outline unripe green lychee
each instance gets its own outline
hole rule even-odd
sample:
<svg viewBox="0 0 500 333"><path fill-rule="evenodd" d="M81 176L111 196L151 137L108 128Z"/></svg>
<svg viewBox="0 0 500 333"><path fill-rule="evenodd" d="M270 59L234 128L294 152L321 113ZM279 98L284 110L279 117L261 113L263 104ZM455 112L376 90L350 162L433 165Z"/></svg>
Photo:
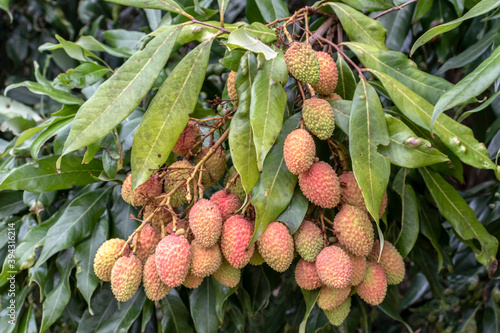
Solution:
<svg viewBox="0 0 500 333"><path fill-rule="evenodd" d="M224 150L221 146L215 150L215 151L205 162L203 166L204 170L202 174L202 183L206 190L207 189L215 185L220 180L224 173L226 169L226 158ZM211 147L202 147L199 153L195 158L195 164L201 161L206 154L210 151Z"/></svg>
<svg viewBox="0 0 500 333"><path fill-rule="evenodd" d="M161 225L165 226L172 221L172 217L171 214L166 207L161 207L153 216L151 220L150 220L152 227L160 231L161 229ZM143 215L143 219L145 219L149 217L155 210L158 206L155 204L152 204L144 206Z"/></svg>
<svg viewBox="0 0 500 333"><path fill-rule="evenodd" d="M164 183L165 192L168 193L178 185L178 183L187 178L193 170L193 165L186 160L182 160L173 163L169 168L169 172L166 177ZM187 203L186 194L186 183L177 189L171 197L170 201L170 205L175 208L183 205ZM191 191L191 195L193 192L193 188L192 184L189 184Z"/></svg>
<svg viewBox="0 0 500 333"><path fill-rule="evenodd" d="M114 265L111 274L111 285L112 291L116 299L120 302L126 302L135 294L139 287L142 280L142 263L133 253L128 256L119 258Z"/></svg>
<svg viewBox="0 0 500 333"><path fill-rule="evenodd" d="M355 290L360 297L367 303L374 306L382 303L385 297L387 289L387 282L386 277L383 270L380 266L373 262L368 261L365 276L363 280L359 285L355 286Z"/></svg>
<svg viewBox="0 0 500 333"><path fill-rule="evenodd" d="M111 280L111 272L114 265L116 261L115 256L118 255L122 248L125 243L125 240L114 238L115 239L110 239L104 242L99 248L94 259L94 271L97 277L106 282ZM130 252L130 248L127 244L124 254L124 256L128 256Z"/></svg>
<svg viewBox="0 0 500 333"><path fill-rule="evenodd" d="M335 234L340 244L353 254L359 256L367 256L370 252L373 246L374 238L374 231L368 215L363 211L353 206L346 204L344 204L336 215L334 221L334 226Z"/></svg>
<svg viewBox="0 0 500 333"><path fill-rule="evenodd" d="M143 271L143 282L144 288L146 295L150 300L155 301L159 300L165 297L172 289L162 282L156 270L156 264L155 260L156 254L152 254L146 261Z"/></svg>
<svg viewBox="0 0 500 333"><path fill-rule="evenodd" d="M238 95L237 90L235 86L235 81L237 72L233 71L231 71L228 76L227 83L227 92L230 99L234 106L238 106Z"/></svg>
<svg viewBox="0 0 500 333"><path fill-rule="evenodd" d="M236 215L231 217L224 223L221 238L221 249L224 256L229 263L236 268L240 269L247 265L254 252L255 244L252 245L248 251L247 248L253 235L254 229L252 224L243 217L243 215Z"/></svg>
<svg viewBox="0 0 500 333"><path fill-rule="evenodd" d="M242 203L237 194L226 189L216 192L210 197L210 201L211 201L217 205L220 211L223 220L226 220L229 216L237 211L241 207Z"/></svg>
<svg viewBox="0 0 500 333"><path fill-rule="evenodd" d="M250 259L249 264L256 266L262 265L265 261L264 259L258 250L258 247L255 247L254 253Z"/></svg>
<svg viewBox="0 0 500 333"><path fill-rule="evenodd" d="M295 244L295 248L298 253L303 259L307 261L314 262L318 254L320 253L324 246L324 242L320 228L315 224L309 221L304 220L299 228L293 236Z"/></svg>
<svg viewBox="0 0 500 333"><path fill-rule="evenodd" d="M311 262L300 259L296 266L295 273L295 279L297 284L300 288L308 290L312 290L321 287L323 284L317 272L315 262Z"/></svg>
<svg viewBox="0 0 500 333"><path fill-rule="evenodd" d="M132 244L136 244L135 254L143 264L150 255L154 254L157 245L160 240L160 232L147 223L140 232L139 238L137 238L138 234L135 234L132 241Z"/></svg>
<svg viewBox="0 0 500 333"><path fill-rule="evenodd" d="M316 84L320 79L320 66L318 58L311 46L309 44L297 42L293 42L289 47L285 54L285 61L289 71L297 80L312 84Z"/></svg>
<svg viewBox="0 0 500 333"><path fill-rule="evenodd" d="M179 155L183 157L187 157L191 155L196 154L200 148L201 144L201 132L199 127L197 123L193 121L189 121L181 134L172 150L174 152Z"/></svg>
<svg viewBox="0 0 500 333"><path fill-rule="evenodd" d="M302 110L302 114L305 124L310 131L314 134L321 140L325 140L329 138L333 133L335 126L333 109L327 101L316 97L313 97L304 101Z"/></svg>
<svg viewBox="0 0 500 333"><path fill-rule="evenodd" d="M203 246L197 240L193 240L191 244L191 252L192 256L191 265L191 273L195 276L202 278L208 276L212 274L218 269L221 264L222 260L222 254L220 248L218 244L216 244L211 247L207 248Z"/></svg>
<svg viewBox="0 0 500 333"><path fill-rule="evenodd" d="M130 173L126 178L122 185L121 191L121 195L124 201L131 205L138 206L144 206L149 202L154 200L154 198L160 195L163 187L161 179L155 174L150 177L147 181L137 187L134 192L132 197L132 174Z"/></svg>
<svg viewBox="0 0 500 333"><path fill-rule="evenodd" d="M322 95L328 95L333 93L337 85L338 77L338 73L336 65L332 57L328 53L320 51L316 51L320 66L320 79L317 83L312 85L313 89L318 93Z"/></svg>
<svg viewBox="0 0 500 333"><path fill-rule="evenodd" d="M342 97L335 93L332 93L327 96L326 96L322 98L328 101L342 100Z"/></svg>
<svg viewBox="0 0 500 333"><path fill-rule="evenodd" d="M351 297L348 297L341 305L331 310L328 310L324 311L325 314L332 325L339 326L344 322L348 315L350 311L351 303Z"/></svg>
<svg viewBox="0 0 500 333"><path fill-rule="evenodd" d="M236 287L240 281L241 275L241 270L234 267L228 262L224 260L217 271L213 273L213 277L220 283L225 286L231 288Z"/></svg>
<svg viewBox="0 0 500 333"><path fill-rule="evenodd" d="M294 252L294 244L293 237L290 235L288 227L284 224L280 222L272 222L267 227L263 234L257 239L257 246L266 263L273 269L279 272L283 272L287 270L293 260Z"/></svg>
<svg viewBox="0 0 500 333"><path fill-rule="evenodd" d="M184 280L189 270L191 258L190 244L185 237L174 234L170 234L161 240L158 244L156 250L156 269L162 281L168 286L173 288L179 286Z"/></svg>
<svg viewBox="0 0 500 333"><path fill-rule="evenodd" d="M378 264L383 270L387 279L387 285L396 285L402 282L404 278L405 274L405 267L404 262L402 257L396 248L388 241L384 241L383 249ZM377 262L379 258L380 250L380 241L375 241L371 252L368 257L368 260L375 262Z"/></svg>
<svg viewBox="0 0 500 333"><path fill-rule="evenodd" d="M195 289L199 287L203 281L204 278L202 277L194 276L196 275L192 274L192 271L189 271L186 277L182 283L183 286L190 289Z"/></svg>
<svg viewBox="0 0 500 333"><path fill-rule="evenodd" d="M309 170L299 175L299 185L301 190L308 200L314 204L323 208L333 208L339 203L340 197L340 185L337 176L331 166L325 162L321 161L313 163L313 164Z"/></svg>
<svg viewBox="0 0 500 333"><path fill-rule="evenodd" d="M363 279L366 272L366 257L360 256L356 256L352 254L347 251L353 267L353 276L351 281L351 285L354 286L358 285Z"/></svg>
<svg viewBox="0 0 500 333"><path fill-rule="evenodd" d="M224 186L230 191L237 194L240 199L242 203L244 202L246 197L246 193L243 187L241 182L241 178L238 173L235 167L233 165L228 171L225 177L224 182ZM231 181L231 183L228 187L227 185L229 181Z"/></svg>
<svg viewBox="0 0 500 333"><path fill-rule="evenodd" d="M349 257L346 252L339 247L335 246L329 246L322 250L317 257L316 264L316 268L321 281L326 285L333 288L345 288L351 283L353 270Z"/></svg>
<svg viewBox="0 0 500 333"><path fill-rule="evenodd" d="M343 288L331 288L327 286L323 286L320 290L317 302L318 306L319 307L324 310L331 310L339 306L349 297L351 290L351 286Z"/></svg>
<svg viewBox="0 0 500 333"><path fill-rule="evenodd" d="M297 129L289 133L284 142L283 154L285 162L289 171L296 175L298 175L308 170L311 166L314 160L316 153L316 149L314 140L310 134L304 129Z"/></svg>
<svg viewBox="0 0 500 333"><path fill-rule="evenodd" d="M194 236L204 247L210 247L216 244L221 236L222 228L222 222L223 222L220 211L217 205L211 201L206 199L200 199L193 206L189 214L189 225Z"/></svg>

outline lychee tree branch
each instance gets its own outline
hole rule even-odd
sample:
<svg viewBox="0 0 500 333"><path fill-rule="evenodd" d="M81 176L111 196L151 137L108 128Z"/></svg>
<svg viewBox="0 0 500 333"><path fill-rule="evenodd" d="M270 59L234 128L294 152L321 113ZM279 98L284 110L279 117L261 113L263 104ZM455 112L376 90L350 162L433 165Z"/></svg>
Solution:
<svg viewBox="0 0 500 333"><path fill-rule="evenodd" d="M360 78L365 81L366 81L366 78L364 76L362 71L359 66L358 66L341 50L339 46L323 37L318 37L318 41L319 40L330 45L335 48L340 55L348 62L353 66L358 73Z"/></svg>

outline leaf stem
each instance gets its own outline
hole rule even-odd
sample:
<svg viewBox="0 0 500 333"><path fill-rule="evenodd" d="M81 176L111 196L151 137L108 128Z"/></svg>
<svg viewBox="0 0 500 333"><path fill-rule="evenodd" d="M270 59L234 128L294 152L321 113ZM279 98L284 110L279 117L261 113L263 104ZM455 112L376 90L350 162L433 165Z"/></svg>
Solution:
<svg viewBox="0 0 500 333"><path fill-rule="evenodd" d="M198 24L206 26L220 30L222 32L230 34L231 32L231 31L223 27L219 27L211 24L196 20L197 19L192 18L191 21L194 24Z"/></svg>
<svg viewBox="0 0 500 333"><path fill-rule="evenodd" d="M419 0L411 0L399 6L395 6L385 11L384 11L373 17L374 20L393 11L400 10L409 5L418 1Z"/></svg>

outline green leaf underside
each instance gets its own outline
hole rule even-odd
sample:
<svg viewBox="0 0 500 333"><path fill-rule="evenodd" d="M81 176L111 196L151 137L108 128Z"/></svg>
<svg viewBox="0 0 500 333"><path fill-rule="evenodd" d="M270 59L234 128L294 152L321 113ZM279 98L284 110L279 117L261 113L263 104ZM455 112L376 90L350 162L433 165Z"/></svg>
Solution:
<svg viewBox="0 0 500 333"><path fill-rule="evenodd" d="M168 59L180 29L179 27L168 29L150 42L143 50L137 52L131 57L117 70L113 76L102 84L88 101L82 105L75 117L70 133L65 143L63 153L65 155L72 151L83 148L105 136L134 110L150 89Z"/></svg>
<svg viewBox="0 0 500 333"><path fill-rule="evenodd" d="M352 160L352 166L355 177L362 191L367 208L375 221L379 221L379 216L380 206L389 180L390 172L390 160L377 151L379 145L387 146L390 142L383 111L379 98L374 88L369 85L366 81L362 80L358 84L354 96L349 124L349 131L350 153Z"/></svg>
<svg viewBox="0 0 500 333"><path fill-rule="evenodd" d="M152 101L134 137L131 157L132 171L132 185L133 189L146 181L151 175L150 169L156 169L166 161L171 151L189 120L189 113L193 112L198 100L192 96L198 96L204 80L213 38L201 44L182 59L162 85Z"/></svg>
<svg viewBox="0 0 500 333"><path fill-rule="evenodd" d="M28 81L23 82L10 85L5 89L4 94L7 95L8 91L20 87L25 87L35 94L46 95L52 99L63 104L80 105L84 103L84 101L76 97L70 93L63 90L57 89L51 86L46 86L36 82Z"/></svg>
<svg viewBox="0 0 500 333"><path fill-rule="evenodd" d="M350 117L352 106L352 100L339 100L331 101L330 99L329 103L332 107L334 113L335 125L342 130L345 134L349 135L349 125ZM354 94L354 89L353 92Z"/></svg>
<svg viewBox="0 0 500 333"><path fill-rule="evenodd" d="M253 37L246 32L244 28L241 28L236 30L229 35L227 43L225 45L232 50L240 48L253 52L262 56L267 60L270 60L274 58L279 54L259 40Z"/></svg>
<svg viewBox="0 0 500 333"><path fill-rule="evenodd" d="M429 191L437 205L441 213L452 226L457 235L469 246L474 250L476 259L493 273L496 269L497 263L496 256L499 244L497 239L488 233L484 226L478 220L474 212L456 190L437 173L427 168L418 169L426 184ZM474 239L482 246L478 250L472 241Z"/></svg>

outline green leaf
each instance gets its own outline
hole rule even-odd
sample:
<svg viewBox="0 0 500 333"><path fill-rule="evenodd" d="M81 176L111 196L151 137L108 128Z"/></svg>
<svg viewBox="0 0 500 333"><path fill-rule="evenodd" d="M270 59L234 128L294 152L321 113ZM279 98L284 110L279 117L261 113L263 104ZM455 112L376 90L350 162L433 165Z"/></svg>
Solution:
<svg viewBox="0 0 500 333"><path fill-rule="evenodd" d="M191 320L191 316L189 312L186 308L176 289L172 289L172 290L166 297L161 300L163 312L164 315L161 324L162 324L163 332L174 332L179 333L190 332L194 332Z"/></svg>
<svg viewBox="0 0 500 333"><path fill-rule="evenodd" d="M66 73L59 74L54 81L54 83L66 87L70 89L77 88L84 88L92 85L100 79L109 72L109 68L92 63L85 63L80 65L73 69L69 69Z"/></svg>
<svg viewBox="0 0 500 333"><path fill-rule="evenodd" d="M393 1L379 0L342 0L342 2L360 11L379 11L383 10L388 9L394 6L394 5Z"/></svg>
<svg viewBox="0 0 500 333"><path fill-rule="evenodd" d="M235 83L239 99L237 112L234 115L230 125L229 144L233 163L241 178L243 188L248 195L259 179L259 172L257 162L256 150L254 145L253 136L250 120L251 91L253 82L257 72L257 62L254 54L247 52L241 59L239 68L236 76Z"/></svg>
<svg viewBox="0 0 500 333"><path fill-rule="evenodd" d="M103 62L99 57L90 51L86 48L70 41L67 41L59 35L55 35L56 39L59 41L60 45L68 55L70 57L74 59L78 60L82 62L88 62L92 61L92 58L97 59ZM59 48L56 46L46 49L49 50L53 50ZM46 48L41 47L40 50L45 50Z"/></svg>
<svg viewBox="0 0 500 333"><path fill-rule="evenodd" d="M427 168L418 169L426 184L428 189L442 214L452 226L457 235L470 247L474 250L476 259L482 264L486 266L492 275L495 271L498 264L496 257L499 244L497 239L488 233L484 226L478 220L474 212L455 189L437 173ZM481 248L477 248L472 240L479 242Z"/></svg>
<svg viewBox="0 0 500 333"><path fill-rule="evenodd" d="M16 191L2 191L0 194L0 219L4 218L10 215L17 213L22 210L26 208L26 206L23 201L23 193Z"/></svg>
<svg viewBox="0 0 500 333"><path fill-rule="evenodd" d="M100 217L106 209L107 197L113 186L109 186L104 189L98 189L82 194L71 201L61 216L53 226L48 231L45 237L43 249L35 265L35 269L51 257L55 253L73 246L91 234Z"/></svg>
<svg viewBox="0 0 500 333"><path fill-rule="evenodd" d="M288 78L288 71L285 63L283 54L279 52L279 56L269 61L265 61L262 67L258 72L252 85L251 95L250 118L253 134L253 139L256 150L259 171L262 171L264 161L269 151L272 147L281 130L287 99L287 95L282 86L280 80L284 77Z"/></svg>
<svg viewBox="0 0 500 333"><path fill-rule="evenodd" d="M200 286L189 293L189 298L190 312L194 322L196 332L203 333L218 332L218 328L220 323L216 313L216 307L215 290L210 278L205 278Z"/></svg>
<svg viewBox="0 0 500 333"><path fill-rule="evenodd" d="M10 333L15 331L16 325L12 325L10 322L11 318L10 316L11 310L8 306L4 306L0 314L0 324L2 328L4 333ZM24 304L27 294L31 290L29 286L25 285L22 289L16 291L15 296L10 299L14 300L16 305ZM16 319L20 317L23 306L15 306L14 311L14 315Z"/></svg>
<svg viewBox="0 0 500 333"><path fill-rule="evenodd" d="M13 19L12 13L10 12L9 7L9 0L0 0L0 9L2 9L7 12L8 15L10 19L10 23L12 23Z"/></svg>
<svg viewBox="0 0 500 333"><path fill-rule="evenodd" d="M431 9L433 4L433 0L419 0L421 1L417 1L417 4L412 22L413 23L419 20Z"/></svg>
<svg viewBox="0 0 500 333"><path fill-rule="evenodd" d="M276 220L289 204L293 196L295 187L297 183L297 176L291 173L286 166L283 154L283 147L286 136L297 127L301 117L301 113L297 113L286 120L275 144L269 153L264 163L263 170L258 182L252 191L252 196L251 201L255 208L256 213L255 226L254 232L251 243L255 242L265 230L270 223Z"/></svg>
<svg viewBox="0 0 500 333"><path fill-rule="evenodd" d="M496 80L500 77L500 46L498 46L489 57L482 62L478 67L445 93L441 96L434 109L431 120L431 128L432 128L436 119L441 113L458 105L465 103L472 98L482 93Z"/></svg>
<svg viewBox="0 0 500 333"><path fill-rule="evenodd" d="M352 100L357 83L356 78L346 61L342 56L339 56L336 63L338 74L338 78L337 85L335 91L342 99L347 100Z"/></svg>
<svg viewBox="0 0 500 333"><path fill-rule="evenodd" d="M11 98L4 96L0 96L0 122L6 119L21 117L30 120L41 121L42 119L39 114L30 107L26 105Z"/></svg>
<svg viewBox="0 0 500 333"><path fill-rule="evenodd" d="M47 141L52 137L61 133L68 129L71 124L73 120L72 116L66 118L52 124L47 128L35 139L31 145L30 150L31 155L35 160L38 159L39 152L42 147L45 143Z"/></svg>
<svg viewBox="0 0 500 333"><path fill-rule="evenodd" d="M418 204L416 195L411 185L406 184L406 180L408 172L408 169L404 168L399 171L394 180L392 185L393 189L401 198L401 227L399 235L394 245L403 258L406 258L414 246L419 234L419 223Z"/></svg>
<svg viewBox="0 0 500 333"><path fill-rule="evenodd" d="M338 17L341 23L343 28L351 41L367 44L381 50L387 50L385 44L386 30L380 22L376 21L347 5L340 3L328 3L330 9L332 9ZM324 8L329 8L325 6Z"/></svg>
<svg viewBox="0 0 500 333"><path fill-rule="evenodd" d="M109 227L109 219L107 216L103 216L97 224L90 238L80 243L75 246L75 259L77 267L76 276L77 282L77 286L84 298L87 302L89 311L92 316L94 314L91 308L91 298L100 281L98 277L94 274L93 261L96 253L99 247L108 239Z"/></svg>
<svg viewBox="0 0 500 333"><path fill-rule="evenodd" d="M385 114L388 131L390 138L390 143L388 147L379 147L379 152L390 159L391 163L406 168L417 168L443 162L449 161L448 157L432 146L430 142L417 136L413 131L400 120L390 115Z"/></svg>
<svg viewBox="0 0 500 333"><path fill-rule="evenodd" d="M390 51L384 51L368 45L350 42L343 43L352 50L365 67L387 74L397 80L432 104L435 104L446 91L453 86L450 82L419 70L414 62L408 59L406 55L400 52Z"/></svg>
<svg viewBox="0 0 500 333"><path fill-rule="evenodd" d="M352 166L355 177L362 191L366 206L375 221L379 221L379 213L382 200L389 180L390 172L390 160L377 151L379 145L383 145L387 146L390 143L383 111L379 98L374 88L369 85L366 81L362 80L358 83L354 96L349 124L349 131L350 153L352 160Z"/></svg>
<svg viewBox="0 0 500 333"><path fill-rule="evenodd" d="M117 312L117 303L116 299L111 291L110 284L104 284L102 288L96 294L92 299L92 306L95 312L94 316L90 313L89 309L86 310L82 317L78 327L77 333L96 332L99 328L113 313Z"/></svg>
<svg viewBox="0 0 500 333"><path fill-rule="evenodd" d="M235 293L238 287L230 288L225 286L221 284L214 278L209 278L213 285L215 293L215 308L218 319L222 323L224 318L225 310L224 305L226 301L231 295Z"/></svg>
<svg viewBox="0 0 500 333"><path fill-rule="evenodd" d="M485 14L490 11L500 6L499 0L483 0L478 3L470 10L466 14L461 17L454 20L437 26L429 30L422 35L418 39L414 44L410 52L410 56L415 52L417 48L426 43L436 36L442 34L451 30L459 26L463 21Z"/></svg>
<svg viewBox="0 0 500 333"><path fill-rule="evenodd" d="M280 18L282 18L290 16L287 6L284 4L283 0L247 0L246 3L246 17L252 22L258 21L262 23L268 23Z"/></svg>
<svg viewBox="0 0 500 333"><path fill-rule="evenodd" d="M7 95L8 91L20 87L25 87L35 94L46 95L52 99L58 102L65 104L76 105L80 105L84 103L84 101L76 97L70 93L50 86L46 86L36 82L29 81L25 81L20 83L12 84L5 88L4 94Z"/></svg>
<svg viewBox="0 0 500 333"><path fill-rule="evenodd" d="M303 320L302 321L299 328L299 332L301 333L305 333L306 331L306 324L312 309L313 309L319 295L319 289L314 290L310 291L309 290L301 289L306 305L306 309Z"/></svg>
<svg viewBox="0 0 500 333"><path fill-rule="evenodd" d="M82 148L96 141L105 136L134 110L150 89L168 59L180 29L177 27L168 29L149 43L144 49L136 53L119 68L112 77L102 84L93 95L79 110L76 116L69 135L64 146L63 154Z"/></svg>
<svg viewBox="0 0 500 333"><path fill-rule="evenodd" d="M234 49L236 50L226 50L225 52L225 56L221 59L219 61L220 64L225 67L233 71L237 72L241 59L244 55L245 51L238 49Z"/></svg>
<svg viewBox="0 0 500 333"><path fill-rule="evenodd" d="M54 124L64 120L68 118L74 118L71 116L65 116L63 117L52 117L35 127L28 129L19 135L19 136L16 141L14 148L18 146L29 139L35 134L45 129Z"/></svg>
<svg viewBox="0 0 500 333"><path fill-rule="evenodd" d="M111 238L116 238L127 239L134 231L140 224L140 222L136 220L131 218L131 215L138 216L139 210L130 205L123 200L121 196L121 187L116 187L113 189L111 201L113 204L109 211L110 215L111 229Z"/></svg>
<svg viewBox="0 0 500 333"><path fill-rule="evenodd" d="M230 34L227 43L225 44L230 50L239 49L244 49L263 56L266 60L270 60L276 57L279 54L259 40L256 39L247 33L244 28L241 28L236 30Z"/></svg>
<svg viewBox="0 0 500 333"><path fill-rule="evenodd" d="M404 324L409 333L413 333L412 329L403 319L399 313L399 303L400 297L399 290L397 286L388 286L387 293L384 300L378 307L380 309L390 317Z"/></svg>
<svg viewBox="0 0 500 333"><path fill-rule="evenodd" d="M429 203L427 199L419 198L419 215L421 224L420 229L421 234L428 238L430 242L436 251L438 258L438 264L437 271L441 271L445 258L447 263L451 262L450 261L442 247L439 240L441 233L442 228L441 224L439 211L433 206Z"/></svg>
<svg viewBox="0 0 500 333"><path fill-rule="evenodd" d="M115 3L127 6L150 9L158 9L180 14L186 14L180 4L173 0L145 0L147 1L141 0L106 0L106 1Z"/></svg>
<svg viewBox="0 0 500 333"><path fill-rule="evenodd" d="M47 296L43 304L43 314L40 332L42 333L48 329L62 314L71 297L71 291L69 281L70 274L75 265L73 258L74 250L71 248L61 253L56 260L56 265L60 276L58 284L55 287Z"/></svg>
<svg viewBox="0 0 500 333"><path fill-rule="evenodd" d="M218 4L219 8L220 16L223 20L224 16L224 15L230 0L218 0Z"/></svg>
<svg viewBox="0 0 500 333"><path fill-rule="evenodd" d="M331 100L327 102L329 102L334 112L335 125L342 130L345 134L349 135L349 127L350 115L352 107L352 101L348 100L337 100L333 101ZM353 92L354 94L354 89Z"/></svg>
<svg viewBox="0 0 500 333"><path fill-rule="evenodd" d="M274 30L259 22L254 22L250 25L246 25L242 28L251 36L255 38L257 38L261 41L266 44L269 44L277 40L276 33Z"/></svg>
<svg viewBox="0 0 500 333"><path fill-rule="evenodd" d="M252 266L250 265L245 268L245 271L242 275L242 280L241 284L243 288L239 289L246 291L249 298L250 306L250 311L252 317L261 309L268 305L271 294L271 289L269 281L265 274L262 266Z"/></svg>
<svg viewBox="0 0 500 333"><path fill-rule="evenodd" d="M153 319L153 315L155 316L154 318L156 318L156 316L155 312L156 312L155 306L155 302L152 301L146 298L142 311L141 322L141 332L145 332L147 326Z"/></svg>
<svg viewBox="0 0 500 333"><path fill-rule="evenodd" d="M21 320L18 331L20 333L37 333L38 331L34 308L33 304L31 304Z"/></svg>
<svg viewBox="0 0 500 333"><path fill-rule="evenodd" d="M500 90L491 96L479 106L469 111L465 112L458 118L457 122L461 123L464 120L469 116L474 113L481 111L490 105L500 94Z"/></svg>
<svg viewBox="0 0 500 333"><path fill-rule="evenodd" d="M294 234L300 226L306 214L309 205L309 201L307 199L302 193L299 187L296 185L293 196L290 202L287 207L276 220L282 222L287 225L289 229L291 234Z"/></svg>
<svg viewBox="0 0 500 333"><path fill-rule="evenodd" d="M171 151L189 120L189 113L194 111L205 76L212 43L213 39L201 44L182 59L162 85L150 104L134 137L131 160L132 170L132 188L135 188L146 181L151 175L150 169L155 169L166 161Z"/></svg>

